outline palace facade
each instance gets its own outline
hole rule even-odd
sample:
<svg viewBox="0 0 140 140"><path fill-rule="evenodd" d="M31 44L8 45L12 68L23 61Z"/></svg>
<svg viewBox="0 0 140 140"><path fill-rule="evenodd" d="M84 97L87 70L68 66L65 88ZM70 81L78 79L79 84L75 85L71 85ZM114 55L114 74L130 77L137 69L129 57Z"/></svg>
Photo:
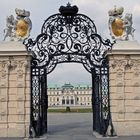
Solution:
<svg viewBox="0 0 140 140"><path fill-rule="evenodd" d="M51 107L63 107L68 106L91 107L92 102L91 101L92 90L91 86L87 85L82 85L74 86L69 83L70 84L64 84L64 85L60 87L56 86L48 86L48 106Z"/></svg>

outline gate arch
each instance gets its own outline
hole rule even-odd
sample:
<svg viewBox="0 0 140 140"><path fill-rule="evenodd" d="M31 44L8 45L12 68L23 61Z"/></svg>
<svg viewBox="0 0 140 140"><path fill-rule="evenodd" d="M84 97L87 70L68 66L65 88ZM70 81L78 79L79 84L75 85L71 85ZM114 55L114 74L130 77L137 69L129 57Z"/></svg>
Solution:
<svg viewBox="0 0 140 140"><path fill-rule="evenodd" d="M91 72L92 80L92 97L93 119L93 130L105 136L109 125L111 125L111 135L113 135L113 127L111 119L109 100L109 87L108 66L108 62L105 56L106 52L112 48L113 43L111 43L109 39L103 40L101 36L97 32L96 26L93 21L87 16L82 14L78 14L78 10L77 6L71 6L69 3L66 7L62 6L59 8L60 13L50 16L44 23L42 27L41 32L37 37L36 40L29 39L24 41L28 51L32 53L31 68L31 103L30 136L34 137L39 136L47 132L47 110L48 106L47 85L47 75L53 71L57 64L62 63L68 63L72 62L81 63L90 74Z"/></svg>

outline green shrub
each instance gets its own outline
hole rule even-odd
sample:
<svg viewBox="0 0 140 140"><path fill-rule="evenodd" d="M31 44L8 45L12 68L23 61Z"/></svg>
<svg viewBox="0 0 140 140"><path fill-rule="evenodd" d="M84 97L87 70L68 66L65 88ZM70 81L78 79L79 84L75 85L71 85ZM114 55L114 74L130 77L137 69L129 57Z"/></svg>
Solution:
<svg viewBox="0 0 140 140"><path fill-rule="evenodd" d="M70 112L71 111L69 106L66 107L66 112Z"/></svg>

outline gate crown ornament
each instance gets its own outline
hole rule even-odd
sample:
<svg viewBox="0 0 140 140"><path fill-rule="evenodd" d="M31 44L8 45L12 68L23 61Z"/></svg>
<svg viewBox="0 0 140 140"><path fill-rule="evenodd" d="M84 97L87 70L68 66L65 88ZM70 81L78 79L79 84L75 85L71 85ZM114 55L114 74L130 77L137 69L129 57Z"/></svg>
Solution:
<svg viewBox="0 0 140 140"><path fill-rule="evenodd" d="M132 14L130 13L126 13L124 17L123 16L124 8L122 7L117 8L116 5L113 10L109 10L108 15L109 13L109 23L108 21L109 26L110 34L112 38L112 39L117 40L129 40L129 36L131 36L134 41L134 33L135 29L132 26L133 22L132 21Z"/></svg>
<svg viewBox="0 0 140 140"><path fill-rule="evenodd" d="M76 6L71 6L70 2L69 4L68 2L67 6L62 6L59 8L59 12L64 16L73 16L77 14L78 12L78 7Z"/></svg>

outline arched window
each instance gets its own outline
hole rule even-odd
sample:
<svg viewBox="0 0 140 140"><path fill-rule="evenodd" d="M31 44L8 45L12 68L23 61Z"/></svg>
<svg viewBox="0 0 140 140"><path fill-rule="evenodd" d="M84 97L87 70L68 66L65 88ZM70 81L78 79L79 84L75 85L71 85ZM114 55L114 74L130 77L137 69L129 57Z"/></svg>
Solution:
<svg viewBox="0 0 140 140"><path fill-rule="evenodd" d="M62 99L62 105L66 104L65 103L65 99Z"/></svg>
<svg viewBox="0 0 140 140"><path fill-rule="evenodd" d="M72 98L71 100L71 104L73 105L74 104L74 100Z"/></svg>
<svg viewBox="0 0 140 140"><path fill-rule="evenodd" d="M77 101L79 101L79 97L77 97Z"/></svg>

